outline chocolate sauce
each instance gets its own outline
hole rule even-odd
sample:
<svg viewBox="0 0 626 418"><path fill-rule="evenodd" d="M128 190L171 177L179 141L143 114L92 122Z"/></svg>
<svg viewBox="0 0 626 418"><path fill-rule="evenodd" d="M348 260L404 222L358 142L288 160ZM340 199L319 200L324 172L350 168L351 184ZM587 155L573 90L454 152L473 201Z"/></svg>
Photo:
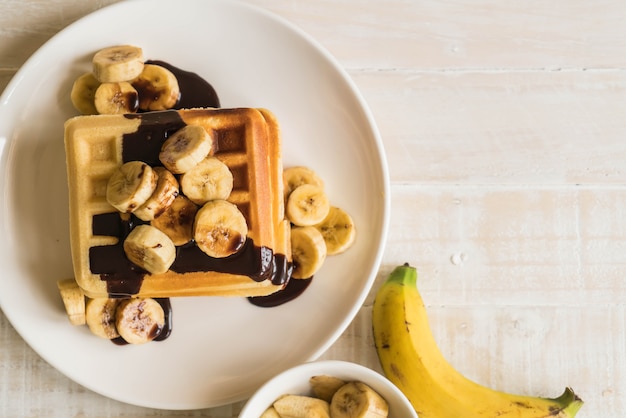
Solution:
<svg viewBox="0 0 626 418"><path fill-rule="evenodd" d="M154 166L160 164L158 157L162 141L158 140L152 140L152 138L166 138L175 131L185 126L185 124L176 112L149 112L145 114L127 114L126 117L139 117L143 118L150 114L151 122L149 128L142 125L136 136L141 136L146 140L129 146L125 143L123 149L123 154L124 161L140 160ZM183 70L164 61L156 60L150 60L145 63L158 65L168 69L176 76L180 90L180 95L174 109L208 108L220 108L220 100L213 86L197 74L192 72ZM158 127L160 132L152 132ZM164 125L159 127L159 122Z"/></svg>
<svg viewBox="0 0 626 418"><path fill-rule="evenodd" d="M120 345L120 346L124 345L128 345L128 343L120 336L112 339L111 338L111 342L112 342L116 345Z"/></svg>
<svg viewBox="0 0 626 418"><path fill-rule="evenodd" d="M178 101L175 106L176 109L184 109L209 107L220 108L220 101L215 89L201 77L195 73L183 70L163 61L157 60L150 60L145 63L159 65L168 69L176 76L181 93Z"/></svg>
<svg viewBox="0 0 626 418"><path fill-rule="evenodd" d="M117 212L112 212L110 213L99 214L92 217L92 234L95 236L112 236L119 237L126 236L129 231L125 231L123 228L128 227L127 223L123 223L121 217L121 213Z"/></svg>
<svg viewBox="0 0 626 418"><path fill-rule="evenodd" d="M256 281L272 280L273 284L284 284L289 278L289 265L283 255L275 254L269 248L255 246L251 239L247 239L242 249L229 257L221 258L212 258L201 251L193 241L177 248L177 257L170 270L180 273L204 271L215 271L247 276ZM123 242L128 233L137 225L143 223L133 215L125 217L114 214L99 214L93 217L93 231L95 235L113 236L119 238L117 244L90 248L90 264L92 272L100 275L107 283L108 292L112 295L132 295L138 293L146 272L129 261L123 252ZM137 131L123 136L122 145L122 162L141 160L153 166L161 165L158 155L162 144L172 133L185 126L184 122L175 110L139 114L127 114L126 118L140 118L141 123ZM236 146L228 135L222 135L216 141L221 149L231 150ZM247 220L249 208L243 204L240 208Z"/></svg>
<svg viewBox="0 0 626 418"><path fill-rule="evenodd" d="M143 279L147 272L129 261L124 253L123 242L128 233L137 225L144 223L133 215L114 213L94 215L92 222L93 235L118 237L118 244L90 248L89 254L91 271L107 283L107 290L111 297L131 296L139 292ZM242 249L231 256L219 259L210 257L202 252L193 241L183 246L177 247L177 257L170 270L180 273L203 271L215 271L247 276L256 281L271 280L274 285L283 285L289 282L292 266L283 254L274 254L270 248L258 247L248 238ZM126 114L127 119L140 118L140 124L136 132L125 134L122 140L122 162L135 161L142 161L153 166L160 166L159 153L163 142L172 134L186 125L176 110ZM185 71L163 61L153 60L146 63L160 65L172 71L177 78L181 93L175 109L192 108L220 108L219 98L213 86L193 72ZM232 139L240 136L234 132L224 131L216 137L217 152L235 151L238 147L245 146ZM283 300L289 292L293 297L302 292L288 289L301 287L305 280L283 291ZM249 219L249 208L245 205L241 205L240 209L246 218ZM235 170L247 168L243 167L232 167Z"/></svg>
<svg viewBox="0 0 626 418"><path fill-rule="evenodd" d="M290 279L293 271L294 265L289 261L285 255L281 254L276 254L273 260L274 264L274 274L272 277L272 283L275 285L286 285Z"/></svg>
<svg viewBox="0 0 626 418"><path fill-rule="evenodd" d="M186 125L178 113L174 110L153 112L138 114L125 114L125 117L132 119L140 118L141 122L136 132L124 135L122 149L122 156L123 162L134 161L142 161L152 166L161 166L162 164L159 159L159 155L163 142L172 134Z"/></svg>
<svg viewBox="0 0 626 418"><path fill-rule="evenodd" d="M90 267L93 274L100 274L102 280L106 281L109 296L127 296L139 293L143 279L147 272L128 260L123 250L123 242L130 231L136 226L146 223L135 216L114 212L94 215L92 219L92 230L94 235L112 236L118 238L118 243L109 245L91 247L89 251L90 257ZM170 269L175 272L182 273L205 271L215 271L247 276L256 281L272 280L274 284L283 284L287 279L290 265L282 254L274 256L272 249L256 246L249 237L241 250L231 256L223 258L214 258L207 255L198 248L194 241L177 248L177 256Z"/></svg>
<svg viewBox="0 0 626 418"><path fill-rule="evenodd" d="M130 262L125 255L122 244L120 243L113 245L92 247L89 252L91 269L94 274L99 274L101 279L105 281L107 285L107 290L110 297L130 296L138 293L140 289L144 277L147 272Z"/></svg>
<svg viewBox="0 0 626 418"><path fill-rule="evenodd" d="M249 297L248 301L254 305L261 307L267 308L279 306L296 298L306 290L312 281L312 278L307 279L290 279L285 288L273 294L267 296Z"/></svg>
<svg viewBox="0 0 626 418"><path fill-rule="evenodd" d="M97 274L107 283L107 291L111 297L119 297L133 295L139 292L143 278L147 272L128 260L123 250L123 242L134 226L146 223L133 215L123 214L116 212L97 214L92 217L92 233L96 235L117 237L119 241L115 244L102 246L94 246L89 249L90 267L92 273Z"/></svg>
<svg viewBox="0 0 626 418"><path fill-rule="evenodd" d="M163 341L171 335L173 322L172 315L173 317L171 302L169 298L154 298L162 307L164 311L165 317L164 326L158 336L153 340L158 341Z"/></svg>
<svg viewBox="0 0 626 418"><path fill-rule="evenodd" d="M177 248L177 253L176 258L170 269L175 272L180 273L184 273L200 271L214 271L247 276L258 282L271 279L274 267L272 250L268 248L255 246L252 240L249 237L244 244L242 249L230 256L222 258L214 258L207 255L193 242Z"/></svg>

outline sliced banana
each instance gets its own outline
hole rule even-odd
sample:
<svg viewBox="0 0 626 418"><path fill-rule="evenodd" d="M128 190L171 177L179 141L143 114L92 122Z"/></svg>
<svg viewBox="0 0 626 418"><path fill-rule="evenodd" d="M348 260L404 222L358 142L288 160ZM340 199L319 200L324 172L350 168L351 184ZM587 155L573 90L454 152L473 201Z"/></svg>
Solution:
<svg viewBox="0 0 626 418"><path fill-rule="evenodd" d="M164 327L165 323L165 316L163 308L156 300L149 298L132 298L122 300L117 307L115 315L115 325L121 337L127 342L131 344L143 344L152 341L160 334Z"/></svg>
<svg viewBox="0 0 626 418"><path fill-rule="evenodd" d="M273 405L274 408L281 418L330 418L330 410L328 402L313 397L298 395L286 395L276 400Z"/></svg>
<svg viewBox="0 0 626 418"><path fill-rule="evenodd" d="M164 67L153 64L145 64L141 73L137 78L133 80L132 84L139 94L139 109L147 111L154 111L165 110L173 108L179 100L180 94L180 90L177 78L171 71Z"/></svg>
<svg viewBox="0 0 626 418"><path fill-rule="evenodd" d="M70 279L65 279L57 281L57 286L59 291L69 320L72 325L83 325L86 323L85 302L85 296L82 290L78 285L74 278Z"/></svg>
<svg viewBox="0 0 626 418"><path fill-rule="evenodd" d="M159 156L160 160L166 168L175 174L182 174L196 166L201 161L210 154L213 146L213 142L212 138L206 130L201 125L188 125L173 133L163 144Z"/></svg>
<svg viewBox="0 0 626 418"><path fill-rule="evenodd" d="M315 225L316 228L319 229L323 236L325 241L328 255L334 255L342 253L352 246L355 240L356 234L356 229L352 217L344 210L335 206L331 206L327 216L321 223Z"/></svg>
<svg viewBox="0 0 626 418"><path fill-rule="evenodd" d="M283 174L284 188L285 196L288 197L290 193L298 187L305 184L311 184L319 187L323 189L324 187L324 182L315 171L308 167L302 166L295 166L284 169Z"/></svg>
<svg viewBox="0 0 626 418"><path fill-rule="evenodd" d="M96 109L99 114L122 114L135 113L138 108L138 94L135 88L129 82L118 82L108 83L101 83L96 89L94 95L94 104Z"/></svg>
<svg viewBox="0 0 626 418"><path fill-rule="evenodd" d="M95 105L95 93L100 84L100 83L90 71L78 77L74 82L71 90L70 97L72 103L75 109L84 115L91 115L99 113Z"/></svg>
<svg viewBox="0 0 626 418"><path fill-rule="evenodd" d="M120 45L105 48L99 51L93 56L92 61L93 72L96 78L101 82L105 83L129 81L134 79L140 75L144 66L144 58L142 49L131 45Z"/></svg>
<svg viewBox="0 0 626 418"><path fill-rule="evenodd" d="M340 388L347 383L344 380L334 376L324 375L318 375L312 376L309 380L311 390L316 397L324 400L330 403L333 396L339 388Z"/></svg>
<svg viewBox="0 0 626 418"><path fill-rule="evenodd" d="M179 194L165 211L160 215L151 221L151 225L157 228L167 235L171 239L175 246L180 246L185 244L193 239L193 228L195 216L199 207L192 202L183 195Z"/></svg>
<svg viewBox="0 0 626 418"><path fill-rule="evenodd" d="M233 176L227 165L215 157L209 156L204 159L191 169L185 172L180 178L181 189L185 195L196 204L201 205L211 200L226 200L229 196L233 188Z"/></svg>
<svg viewBox="0 0 626 418"><path fill-rule="evenodd" d="M375 391L363 382L350 382L337 390L330 404L330 413L333 418L387 418L389 409L387 402Z"/></svg>
<svg viewBox="0 0 626 418"><path fill-rule="evenodd" d="M157 173L146 163L139 161L132 161L125 163L116 170L108 180L106 192L106 198L109 204L110 204L122 213L129 213L134 211L146 202L154 192L158 179Z"/></svg>
<svg viewBox="0 0 626 418"><path fill-rule="evenodd" d="M123 246L126 255L130 261L147 271L153 274L158 274L165 273L173 263L176 257L176 249L171 239L163 232L151 225L138 225L128 235L124 241Z"/></svg>
<svg viewBox="0 0 626 418"><path fill-rule="evenodd" d="M194 239L199 248L209 256L217 258L222 258L234 254L242 248L246 240L248 229L245 218L236 205L224 200L214 200L208 202L198 210L195 218L194 227Z"/></svg>
<svg viewBox="0 0 626 418"><path fill-rule="evenodd" d="M178 194L179 192L179 185L178 181L174 175L166 169L162 167L154 167L153 169L156 173L158 177L157 183L153 193L144 204L139 207L134 213L139 219L146 221L152 220L162 214L172 203Z"/></svg>
<svg viewBox="0 0 626 418"><path fill-rule="evenodd" d="M330 209L329 199L323 189L318 186L310 184L305 184L298 187L292 191L288 198L286 208L286 214L288 218L294 225L301 226L309 226L317 224L323 221L327 215Z"/></svg>
<svg viewBox="0 0 626 418"><path fill-rule="evenodd" d="M272 406L268 408L261 414L260 418L282 418L273 406Z"/></svg>
<svg viewBox="0 0 626 418"><path fill-rule="evenodd" d="M295 279L307 279L312 277L322 266L326 258L327 252L324 240L320 231L314 227L310 226L304 227L293 227L291 230L291 248L294 265L294 270L291 276Z"/></svg>
<svg viewBox="0 0 626 418"><path fill-rule="evenodd" d="M115 324L115 315L116 309L121 299L109 298L88 298L86 304L86 322L91 332L99 337L107 339L112 339L120 337Z"/></svg>

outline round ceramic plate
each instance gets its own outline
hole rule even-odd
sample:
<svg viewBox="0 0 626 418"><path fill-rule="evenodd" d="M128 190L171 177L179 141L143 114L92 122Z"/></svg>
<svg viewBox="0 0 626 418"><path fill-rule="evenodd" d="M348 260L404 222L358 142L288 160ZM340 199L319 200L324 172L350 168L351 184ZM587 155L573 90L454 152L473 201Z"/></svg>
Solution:
<svg viewBox="0 0 626 418"><path fill-rule="evenodd" d="M57 34L30 58L6 88L0 100L1 199L0 300L2 310L26 342L50 364L75 381L100 394L131 404L164 409L192 409L216 406L244 399L271 377L299 363L317 358L341 335L360 308L374 280L381 260L389 214L388 176L381 141L370 112L348 76L320 46L290 23L255 7L231 1L183 1L137 0L115 4L89 15ZM132 44L143 47L146 59L159 59L200 75L216 88L223 107L266 107L274 112L282 125L284 165L308 165L324 179L331 202L352 213L359 233L355 245L345 254L329 257L306 291L293 301L274 308L258 308L242 298L172 298L174 328L168 340L137 346L119 346L93 336L86 327L72 327L67 320L56 286L57 279L72 277L68 224L68 197L63 139L63 122L75 114L68 97L73 81L79 74L90 69L90 58L98 49L115 44Z"/></svg>

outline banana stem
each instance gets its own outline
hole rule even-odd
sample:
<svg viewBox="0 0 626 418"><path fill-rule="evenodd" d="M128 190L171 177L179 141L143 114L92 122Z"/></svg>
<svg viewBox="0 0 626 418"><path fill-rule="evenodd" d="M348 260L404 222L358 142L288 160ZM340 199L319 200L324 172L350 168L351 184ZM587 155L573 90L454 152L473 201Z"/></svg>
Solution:
<svg viewBox="0 0 626 418"><path fill-rule="evenodd" d="M387 279L387 281L392 282L396 282L400 284L405 285L415 286L417 278L417 268L410 266L408 262L402 265L395 267Z"/></svg>
<svg viewBox="0 0 626 418"><path fill-rule="evenodd" d="M562 395L555 399L561 404L564 405L562 412L568 417L573 418L583 406L583 400L577 395L574 392L570 387L567 387Z"/></svg>

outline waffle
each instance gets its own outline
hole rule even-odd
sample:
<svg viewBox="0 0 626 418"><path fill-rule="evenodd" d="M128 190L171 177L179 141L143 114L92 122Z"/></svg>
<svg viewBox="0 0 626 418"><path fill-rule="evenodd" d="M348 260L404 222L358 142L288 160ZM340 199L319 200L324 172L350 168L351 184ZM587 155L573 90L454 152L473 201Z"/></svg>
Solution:
<svg viewBox="0 0 626 418"><path fill-rule="evenodd" d="M272 113L264 109L239 108L235 109L191 109L124 115L77 116L65 122L65 139L69 192L71 250L76 281L88 297L126 296L165 297L206 295L247 297L268 295L283 288L288 278L287 269L291 259L289 222L284 219L281 146L279 125ZM213 134L218 147L215 156L226 164L234 175L233 190L228 200L239 208L247 220L249 232L245 247L235 255L221 259L214 259L201 252L193 242L177 248L177 259L169 270L162 274L150 274L129 262L124 253L122 244L125 236L139 220L130 215L118 213L105 198L108 178L123 162L141 160L153 166L160 165L158 153L165 138L186 124L200 124Z"/></svg>

